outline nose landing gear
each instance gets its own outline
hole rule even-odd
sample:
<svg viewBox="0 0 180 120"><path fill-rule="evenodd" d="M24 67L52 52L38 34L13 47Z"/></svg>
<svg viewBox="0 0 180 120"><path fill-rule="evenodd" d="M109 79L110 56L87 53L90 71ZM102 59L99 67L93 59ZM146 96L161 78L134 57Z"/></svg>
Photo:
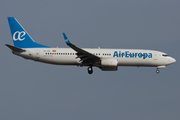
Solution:
<svg viewBox="0 0 180 120"><path fill-rule="evenodd" d="M159 69L167 67L164 65L162 66L157 66L156 74L157 72L157 74L160 73Z"/></svg>
<svg viewBox="0 0 180 120"><path fill-rule="evenodd" d="M158 75L160 73L159 69L157 69L156 72Z"/></svg>
<svg viewBox="0 0 180 120"><path fill-rule="evenodd" d="M91 66L87 68L89 74L92 74L93 72L92 66Z"/></svg>

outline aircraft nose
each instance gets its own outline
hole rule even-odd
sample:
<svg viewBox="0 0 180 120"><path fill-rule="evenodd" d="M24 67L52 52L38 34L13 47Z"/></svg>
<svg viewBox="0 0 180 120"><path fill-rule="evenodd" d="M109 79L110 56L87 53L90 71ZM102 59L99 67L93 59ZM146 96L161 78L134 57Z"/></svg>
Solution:
<svg viewBox="0 0 180 120"><path fill-rule="evenodd" d="M176 62L176 60L175 59L171 57L170 60L171 64Z"/></svg>
<svg viewBox="0 0 180 120"><path fill-rule="evenodd" d="M172 59L173 63L174 63L177 61L173 58L172 57L173 61Z"/></svg>

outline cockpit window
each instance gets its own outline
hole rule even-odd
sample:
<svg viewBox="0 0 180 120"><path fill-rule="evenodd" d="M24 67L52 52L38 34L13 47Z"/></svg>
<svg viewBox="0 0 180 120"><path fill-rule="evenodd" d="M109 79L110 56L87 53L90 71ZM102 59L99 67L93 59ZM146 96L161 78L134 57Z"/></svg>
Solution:
<svg viewBox="0 0 180 120"><path fill-rule="evenodd" d="M169 56L170 55L164 54L161 55L165 57Z"/></svg>

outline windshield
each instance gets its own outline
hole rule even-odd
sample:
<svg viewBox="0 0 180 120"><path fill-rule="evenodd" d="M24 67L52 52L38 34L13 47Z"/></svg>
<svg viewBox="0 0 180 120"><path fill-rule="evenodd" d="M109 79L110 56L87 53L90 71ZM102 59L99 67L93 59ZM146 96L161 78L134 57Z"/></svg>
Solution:
<svg viewBox="0 0 180 120"><path fill-rule="evenodd" d="M161 55L165 57L169 56L170 55L164 54Z"/></svg>

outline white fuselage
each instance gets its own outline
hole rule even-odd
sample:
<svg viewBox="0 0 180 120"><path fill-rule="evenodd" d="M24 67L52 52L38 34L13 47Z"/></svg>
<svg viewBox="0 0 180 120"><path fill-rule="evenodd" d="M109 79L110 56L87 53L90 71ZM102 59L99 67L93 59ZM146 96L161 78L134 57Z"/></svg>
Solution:
<svg viewBox="0 0 180 120"><path fill-rule="evenodd" d="M171 64L175 62L175 59L162 52L158 51L151 50L135 49L82 49L97 56L101 58L102 59L117 59L118 63L116 64L119 66L146 66L150 67L165 66ZM45 63L60 65L72 65L89 66L81 63L81 59L77 57L76 53L77 52L72 49L68 48L29 48L24 50L26 50L26 52L14 52L14 54L21 56L24 58L33 60ZM96 63L94 66L100 67L100 64Z"/></svg>
<svg viewBox="0 0 180 120"><path fill-rule="evenodd" d="M82 49L71 43L65 33L63 33L63 35L66 45L70 47L71 48L51 48L48 46L43 45L35 42L25 30L17 20L13 17L8 17L9 26L11 31L12 38L14 45L14 46L8 44L4 44L13 51L13 53L26 59L30 59L32 60L50 64L61 65L70 65L85 66L89 66L87 70L88 70L89 75L90 74L94 73L93 72L92 66L99 67L101 70L106 71L116 71L118 68L118 66L138 66L157 67L157 69L156 73L159 73L159 68L164 68L168 65L173 63L177 61L176 60L165 53L158 51L151 50L135 49L90 49L86 48Z"/></svg>

